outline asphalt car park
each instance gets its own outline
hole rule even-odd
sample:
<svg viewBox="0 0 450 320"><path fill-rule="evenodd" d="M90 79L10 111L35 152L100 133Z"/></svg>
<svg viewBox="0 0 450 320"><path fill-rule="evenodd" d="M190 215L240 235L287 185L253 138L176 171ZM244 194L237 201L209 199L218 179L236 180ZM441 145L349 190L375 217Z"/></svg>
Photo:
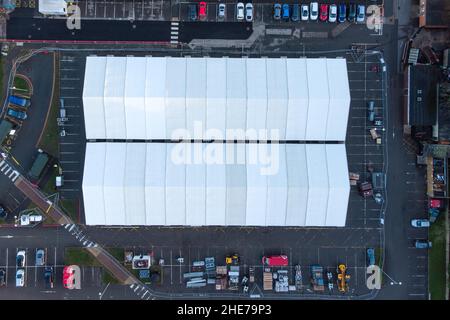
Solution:
<svg viewBox="0 0 450 320"><path fill-rule="evenodd" d="M63 171L64 183L58 190L63 198L72 199L80 197L81 193L81 184L85 146L85 136L83 112L82 99L81 94L83 90L84 68L85 60L72 55L62 54L59 60L60 82L60 100L64 107L66 120L62 125L58 127L60 131L59 142L59 163Z"/></svg>
<svg viewBox="0 0 450 320"><path fill-rule="evenodd" d="M63 276L64 260L64 248L51 247L47 248L0 248L0 269L4 269L6 273L5 282L5 287L0 290L7 288L8 290L12 289L21 290L26 289L33 290L41 294L50 294L58 292L65 292L70 290L63 288L62 280ZM84 289L90 290L102 287L102 271L100 267L81 266L81 287L80 291ZM26 252L25 265L22 269L25 271L25 279L23 287L16 287L16 273L18 269L16 262L16 255L19 250L23 250ZM47 288L44 277L44 271L46 267L53 267L53 288ZM36 250L43 249L45 252L45 265L36 265Z"/></svg>
<svg viewBox="0 0 450 320"><path fill-rule="evenodd" d="M82 1L75 1L74 3L78 5L80 9L82 19L99 19L122 20L170 20L169 14L164 15L164 13L170 13L170 1L156 0L134 0L136 1L116 0L112 1L106 0L86 0Z"/></svg>

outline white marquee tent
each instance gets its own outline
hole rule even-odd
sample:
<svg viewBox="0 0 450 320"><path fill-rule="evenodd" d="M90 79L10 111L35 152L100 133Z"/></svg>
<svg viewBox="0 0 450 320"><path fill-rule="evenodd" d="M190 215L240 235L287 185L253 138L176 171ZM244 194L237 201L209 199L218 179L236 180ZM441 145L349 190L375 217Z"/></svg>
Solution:
<svg viewBox="0 0 450 320"><path fill-rule="evenodd" d="M214 225L257 226L344 226L350 189L345 144L278 144L272 145L246 144L122 143L100 143L87 143L83 184L86 225L169 225L192 226Z"/></svg>
<svg viewBox="0 0 450 320"><path fill-rule="evenodd" d="M250 130L269 130L269 139L278 140L345 141L350 101L349 86L345 59L267 58L207 58L145 57L102 57L92 56L87 58L83 94L84 117L87 139L205 139L216 138L230 140L225 135L227 129ZM244 139L254 140L252 132L246 131ZM270 134L270 130L278 130L278 137ZM195 129L195 123L202 125L199 131Z"/></svg>

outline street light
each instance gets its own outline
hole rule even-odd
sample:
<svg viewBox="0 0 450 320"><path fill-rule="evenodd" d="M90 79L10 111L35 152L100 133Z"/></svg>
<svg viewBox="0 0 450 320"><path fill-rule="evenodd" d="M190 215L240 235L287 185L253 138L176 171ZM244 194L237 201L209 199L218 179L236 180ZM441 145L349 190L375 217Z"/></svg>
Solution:
<svg viewBox="0 0 450 320"><path fill-rule="evenodd" d="M402 285L402 282L398 282L396 281L391 277L382 269L381 269L384 274L391 280L390 284L391 286L394 285Z"/></svg>

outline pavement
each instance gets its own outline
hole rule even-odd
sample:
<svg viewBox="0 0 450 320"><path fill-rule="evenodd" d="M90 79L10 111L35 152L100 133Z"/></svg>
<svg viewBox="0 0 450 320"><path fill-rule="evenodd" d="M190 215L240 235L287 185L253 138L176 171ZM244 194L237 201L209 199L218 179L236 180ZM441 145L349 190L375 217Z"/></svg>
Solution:
<svg viewBox="0 0 450 320"><path fill-rule="evenodd" d="M252 48L225 48L207 49L207 39L203 48L192 50L183 47L177 49L136 46L105 48L102 54L123 54L123 48L127 54L181 55L186 54L220 56L262 55L267 56L342 56L347 57L352 101L347 140L349 169L365 175L367 162L371 161L376 168L387 172L387 189L384 193L386 201L383 208L370 199L362 199L354 189L351 194L346 228L192 228L148 227L132 228L86 227L84 233L103 247L123 247L154 252L156 258L166 260L163 269L163 283L154 289L165 294L177 294L182 292L181 297L198 297L203 291L187 291L180 282L182 273L187 271L193 260L212 255L221 262L225 255L234 252L240 252L246 268L251 265L260 268L260 259L263 254L289 254L292 264L298 263L303 267L306 280L309 276L307 267L313 263L319 263L332 270L338 262L344 262L349 266L352 277L350 285L352 295L356 298L399 299L428 299L427 264L428 256L426 251L412 248L414 238L426 238L427 230L412 229L409 219L426 217L425 207L425 185L423 169L415 167L415 145L403 136L402 113L402 79L398 68L402 42L405 32L398 34L398 20L404 25L409 12L402 9L404 2L407 9L408 0L385 2L386 21L381 32L369 29L364 25L353 25L337 32L328 24L264 23L265 37L256 40ZM365 287L366 269L365 248L385 245L385 256L383 268L385 282L381 291L374 294ZM380 63L377 56L363 56L358 61L348 52L330 52L330 50L346 50L355 42L363 48L381 50L387 67L385 78L368 70L369 65ZM367 131L370 126L366 118L366 104L368 99L376 101L376 111L385 123L382 146L377 146L371 140ZM64 87L79 87L82 82L82 69L84 56L95 51L83 52L75 47L75 51L65 51L62 57L62 66L78 75L72 77L80 79ZM12 235L20 234L10 249L30 243L26 236L41 235L42 229L35 228L26 232L21 229L0 228L0 236L5 233ZM59 237L63 228L46 229L47 238L43 239L43 246L58 241L60 246L75 245L70 237ZM142 289L109 286L107 290L115 293L110 296L133 299L142 297L135 294ZM182 43L192 38L182 30L189 25L181 22L179 34ZM255 16L255 23L262 23L267 14L264 5L257 7L263 14ZM318 298L306 290L302 295L294 298ZM82 161L81 155L74 153L68 157ZM185 263L180 265L175 259L180 256L185 257ZM67 89L62 95L70 96L72 89ZM73 110L72 118L76 118L80 111ZM265 294L267 298L275 298L274 294ZM73 182L74 188L81 182ZM80 108L81 104L77 103L74 108ZM86 295L92 297L91 292L87 291ZM0 184L5 179L2 174Z"/></svg>

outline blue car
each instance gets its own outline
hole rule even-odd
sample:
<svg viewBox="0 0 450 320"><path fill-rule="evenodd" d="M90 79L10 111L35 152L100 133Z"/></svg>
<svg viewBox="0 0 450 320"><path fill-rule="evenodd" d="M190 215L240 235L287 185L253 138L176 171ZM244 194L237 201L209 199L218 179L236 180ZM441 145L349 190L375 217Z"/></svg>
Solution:
<svg viewBox="0 0 450 320"><path fill-rule="evenodd" d="M371 265L375 265L375 252L373 248L368 248L367 251L367 262L369 266Z"/></svg>
<svg viewBox="0 0 450 320"><path fill-rule="evenodd" d="M346 21L346 10L347 12L346 4L342 3L339 5L338 16L338 20L341 24L342 23Z"/></svg>
<svg viewBox="0 0 450 320"><path fill-rule="evenodd" d="M290 9L289 4L283 4L282 9L282 18L287 21L288 19L289 21L290 15Z"/></svg>
<svg viewBox="0 0 450 320"><path fill-rule="evenodd" d="M25 120L27 118L27 114L25 112L13 110L14 109L8 109L7 114L8 116L21 120Z"/></svg>

